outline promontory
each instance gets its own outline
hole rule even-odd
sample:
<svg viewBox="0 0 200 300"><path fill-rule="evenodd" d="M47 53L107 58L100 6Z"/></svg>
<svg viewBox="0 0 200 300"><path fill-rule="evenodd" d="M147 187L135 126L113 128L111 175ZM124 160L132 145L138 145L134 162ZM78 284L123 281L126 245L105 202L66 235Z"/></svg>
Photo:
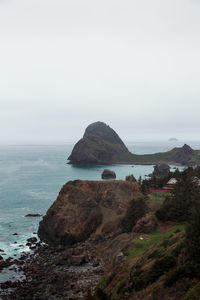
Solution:
<svg viewBox="0 0 200 300"><path fill-rule="evenodd" d="M89 125L86 129L82 139L77 142L74 147L71 154L68 159L70 164L79 165L98 165L121 164L148 164L150 165L154 164L163 163L185 165L189 166L192 165L200 165L200 150L193 150L190 146L186 144L182 147L176 147L169 151L152 154L137 155L130 152L124 143L115 131L103 122L98 121Z"/></svg>

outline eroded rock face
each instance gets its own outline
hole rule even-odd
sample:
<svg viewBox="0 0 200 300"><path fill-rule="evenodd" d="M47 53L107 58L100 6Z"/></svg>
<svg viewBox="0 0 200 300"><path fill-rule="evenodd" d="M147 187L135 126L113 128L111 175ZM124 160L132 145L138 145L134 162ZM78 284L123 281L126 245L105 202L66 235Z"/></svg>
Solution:
<svg viewBox="0 0 200 300"><path fill-rule="evenodd" d="M102 122L96 122L89 125L86 129L83 138L78 141L74 147L71 154L68 159L69 159L71 164L81 165L102 164L122 163L127 162L132 158L132 154L128 150L123 142L114 130L104 123Z"/></svg>
<svg viewBox="0 0 200 300"><path fill-rule="evenodd" d="M55 246L60 244L66 246L88 239L93 234L95 236L113 233L118 230L121 220L125 214L130 202L138 194L138 188L136 183L121 181L82 181L79 180L66 183L61 190L56 200L47 212L40 223L38 233L41 240L51 245Z"/></svg>

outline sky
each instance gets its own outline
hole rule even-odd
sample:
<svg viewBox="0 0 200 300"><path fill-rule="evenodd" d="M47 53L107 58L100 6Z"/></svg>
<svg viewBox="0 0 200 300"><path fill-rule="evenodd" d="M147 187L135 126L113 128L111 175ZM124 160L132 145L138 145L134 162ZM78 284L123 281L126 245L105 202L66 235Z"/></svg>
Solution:
<svg viewBox="0 0 200 300"><path fill-rule="evenodd" d="M172 137L180 139L199 139L200 116L200 0L194 0L95 0L0 0L0 144L62 144L76 141L82 136L87 125L96 121L103 121L112 127L124 141L149 140L167 140Z"/></svg>

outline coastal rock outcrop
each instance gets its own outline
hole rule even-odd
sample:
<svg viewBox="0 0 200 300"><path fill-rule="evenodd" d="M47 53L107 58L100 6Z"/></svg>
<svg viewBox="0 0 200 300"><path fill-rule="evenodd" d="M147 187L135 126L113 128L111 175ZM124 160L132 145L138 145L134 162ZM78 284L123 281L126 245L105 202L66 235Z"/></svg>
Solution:
<svg viewBox="0 0 200 300"><path fill-rule="evenodd" d="M99 164L125 163L131 160L132 155L127 148L123 142L115 131L103 122L96 122L89 125L86 129L83 138L78 141L74 147L71 154L68 159L70 162L70 164L80 164L84 165Z"/></svg>
<svg viewBox="0 0 200 300"><path fill-rule="evenodd" d="M117 231L120 223L128 208L131 200L138 196L138 187L136 183L118 180L114 181L85 181L77 180L66 183L61 190L56 200L47 212L39 226L38 235L41 240L53 246L62 245L69 246L77 242L86 241L93 233L95 238L95 236L108 235Z"/></svg>
<svg viewBox="0 0 200 300"><path fill-rule="evenodd" d="M124 164L137 164L150 165L166 163L169 164L178 164L190 166L196 165L200 165L200 150L193 150L190 146L185 144L183 147L176 147L171 150L166 152L162 152L151 154L136 154L129 152L129 151L123 142L115 131L103 122L96 122L89 125L86 129L82 139L79 140L75 145L70 156L68 156L69 164L80 165L95 165Z"/></svg>
<svg viewBox="0 0 200 300"><path fill-rule="evenodd" d="M116 175L114 171L107 169L105 169L102 174L102 176L101 174L102 179L115 179L116 177Z"/></svg>
<svg viewBox="0 0 200 300"><path fill-rule="evenodd" d="M153 176L161 177L162 176L168 175L170 171L170 169L169 165L168 165L164 163L160 164L156 164L158 165L154 166Z"/></svg>
<svg viewBox="0 0 200 300"><path fill-rule="evenodd" d="M192 149L189 145L185 144L183 147L178 150L174 157L174 161L183 165L195 165L195 150Z"/></svg>

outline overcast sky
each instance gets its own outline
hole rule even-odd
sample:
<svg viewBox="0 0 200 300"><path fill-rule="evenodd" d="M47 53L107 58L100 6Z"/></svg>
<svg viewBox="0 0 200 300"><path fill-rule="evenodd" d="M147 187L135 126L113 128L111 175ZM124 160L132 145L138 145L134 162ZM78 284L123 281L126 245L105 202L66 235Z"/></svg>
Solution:
<svg viewBox="0 0 200 300"><path fill-rule="evenodd" d="M63 143L80 139L86 126L95 121L104 121L117 131L123 140L146 140L167 139L174 136L180 139L200 139L200 0L70 0L0 0L0 143L5 144L44 143L42 144Z"/></svg>

